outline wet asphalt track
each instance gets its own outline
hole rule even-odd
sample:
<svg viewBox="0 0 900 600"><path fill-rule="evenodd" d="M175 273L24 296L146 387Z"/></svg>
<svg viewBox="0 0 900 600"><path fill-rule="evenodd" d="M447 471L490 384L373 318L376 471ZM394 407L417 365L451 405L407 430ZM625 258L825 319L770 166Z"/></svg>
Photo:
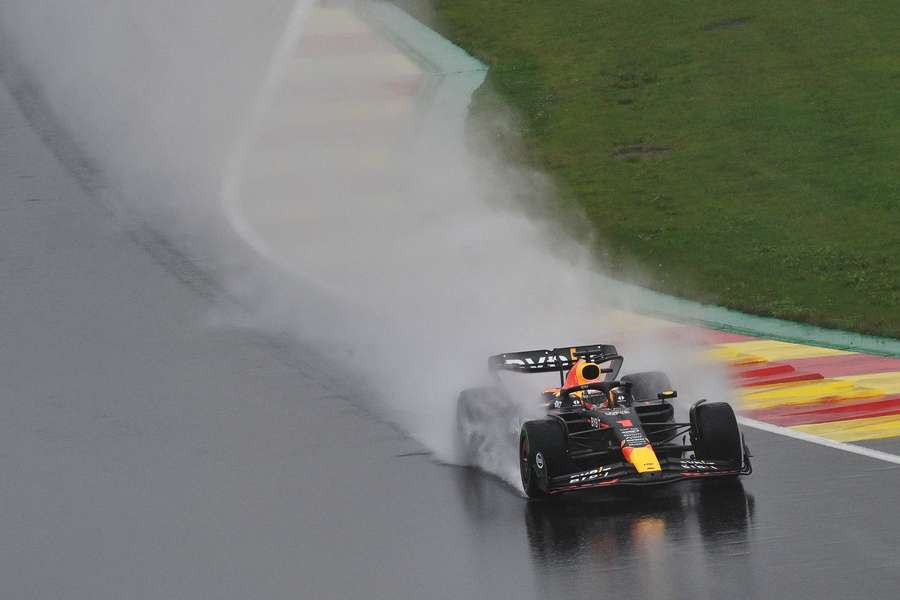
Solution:
<svg viewBox="0 0 900 600"><path fill-rule="evenodd" d="M213 295L203 276L157 242L130 233L85 192L30 128L3 87L0 96L0 596L11 599L192 598L689 598L895 598L900 588L900 467L748 429L756 473L740 486L683 485L642 492L574 495L553 503L529 503L507 485L473 470L436 464L418 444L358 408L362 400L334 385L304 352L245 332L206 328L203 323Z"/></svg>

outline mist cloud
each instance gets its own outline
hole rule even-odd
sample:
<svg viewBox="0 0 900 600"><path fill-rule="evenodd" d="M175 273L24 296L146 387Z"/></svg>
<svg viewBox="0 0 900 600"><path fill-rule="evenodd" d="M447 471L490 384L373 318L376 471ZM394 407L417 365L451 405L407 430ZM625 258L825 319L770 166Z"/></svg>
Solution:
<svg viewBox="0 0 900 600"><path fill-rule="evenodd" d="M466 102L438 115L411 108L396 119L380 119L377 109L394 105L373 95L368 58L338 60L320 57L304 39L314 25L311 2L211 0L137 2L15 0L1 5L0 24L25 72L39 84L55 114L99 166L118 199L218 271L230 293L242 301L242 313L218 311L217 320L292 335L320 349L367 391L357 399L399 425L445 460L454 461L455 400L460 389L484 383L487 354L524 349L611 341L624 343L626 370L665 369L688 394L725 394L724 377L683 350L694 342L650 333L627 336L616 308L629 302L612 280L599 275L586 239L575 239L561 221L535 217L533 208L553 202L554 188L544 176L508 163L493 144L465 126ZM484 458L481 465L513 481L515 477L515 453ZM350 115L367 108L356 123L332 119L342 102ZM538 399L523 395L523 407Z"/></svg>

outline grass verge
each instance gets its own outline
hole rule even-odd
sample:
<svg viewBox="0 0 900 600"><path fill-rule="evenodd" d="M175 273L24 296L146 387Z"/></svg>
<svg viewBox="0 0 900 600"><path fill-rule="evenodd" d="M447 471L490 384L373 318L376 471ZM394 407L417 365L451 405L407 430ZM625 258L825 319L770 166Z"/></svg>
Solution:
<svg viewBox="0 0 900 600"><path fill-rule="evenodd" d="M883 0L848 3L835 0L675 3L667 1L543 0L439 0L433 6L438 30L491 66L489 86L517 110L530 160L556 179L564 202L579 206L603 239L596 246L620 272L642 271L640 282L665 292L757 314L900 338L900 34L900 4ZM489 94L482 94L480 104L490 104Z"/></svg>

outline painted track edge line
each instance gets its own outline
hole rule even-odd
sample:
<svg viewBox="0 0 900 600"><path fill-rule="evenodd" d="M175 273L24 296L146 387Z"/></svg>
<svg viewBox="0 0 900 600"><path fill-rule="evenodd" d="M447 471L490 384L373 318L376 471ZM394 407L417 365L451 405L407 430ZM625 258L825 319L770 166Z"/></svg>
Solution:
<svg viewBox="0 0 900 600"><path fill-rule="evenodd" d="M900 456L893 454L848 443L833 440L797 431L784 427L744 417L738 416L738 422L742 425L771 433L804 441L886 462L900 465Z"/></svg>

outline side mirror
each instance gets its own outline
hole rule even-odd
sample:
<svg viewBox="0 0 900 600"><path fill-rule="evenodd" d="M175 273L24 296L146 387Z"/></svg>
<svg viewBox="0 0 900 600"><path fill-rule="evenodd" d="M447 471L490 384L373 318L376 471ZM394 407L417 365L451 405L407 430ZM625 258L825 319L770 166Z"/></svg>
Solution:
<svg viewBox="0 0 900 600"><path fill-rule="evenodd" d="M665 400L672 399L677 397L677 392L674 390L666 390L658 393L657 398L660 400Z"/></svg>

